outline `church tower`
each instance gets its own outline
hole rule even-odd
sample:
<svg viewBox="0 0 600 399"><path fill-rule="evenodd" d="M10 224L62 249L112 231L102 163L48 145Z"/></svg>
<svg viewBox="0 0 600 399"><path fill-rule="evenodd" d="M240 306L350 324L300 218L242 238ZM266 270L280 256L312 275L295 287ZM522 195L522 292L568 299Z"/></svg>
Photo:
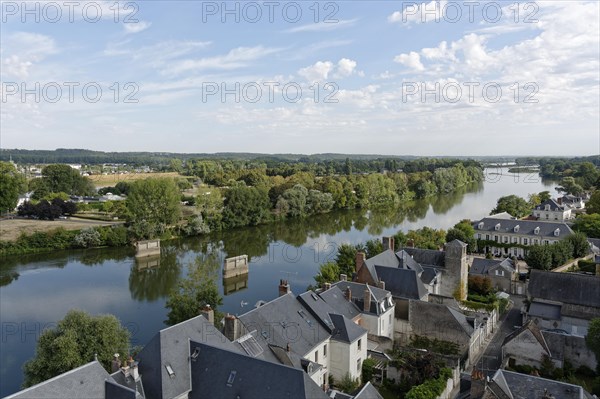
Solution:
<svg viewBox="0 0 600 399"><path fill-rule="evenodd" d="M454 296L458 299L463 300L467 299L468 283L467 245L466 243L456 239L445 245L445 274L443 278L443 291L445 295Z"/></svg>

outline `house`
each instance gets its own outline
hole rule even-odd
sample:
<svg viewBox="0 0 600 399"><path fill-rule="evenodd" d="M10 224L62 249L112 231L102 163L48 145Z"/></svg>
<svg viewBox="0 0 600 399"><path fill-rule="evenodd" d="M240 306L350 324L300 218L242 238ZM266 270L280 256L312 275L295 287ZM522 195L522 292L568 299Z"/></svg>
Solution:
<svg viewBox="0 0 600 399"><path fill-rule="evenodd" d="M383 397L371 383L367 382L366 384L352 395L344 393L340 391L332 389L328 391L328 397L334 399L383 399Z"/></svg>
<svg viewBox="0 0 600 399"><path fill-rule="evenodd" d="M569 334L585 337L591 318L600 317L600 277L598 276L570 273L558 273L535 270L531 270L528 288L528 296L530 305L525 318L534 322L542 329L560 329Z"/></svg>
<svg viewBox="0 0 600 399"><path fill-rule="evenodd" d="M8 396L3 399L71 399L75 398L112 399L144 399L143 391L137 391L125 385L118 383L116 379L125 380L126 377L120 376L126 372L119 370L110 375L98 361L96 360L86 364Z"/></svg>
<svg viewBox="0 0 600 399"><path fill-rule="evenodd" d="M33 195L33 190L32 192L28 192L24 194L19 195L16 207L15 206L15 210L18 210L19 206L20 206L31 200L31 196Z"/></svg>
<svg viewBox="0 0 600 399"><path fill-rule="evenodd" d="M318 295L337 312L343 315L368 330L368 334L379 337L383 337L393 340L394 325L395 303L390 292L380 288L346 280L344 275L343 279L335 283L328 289L321 291Z"/></svg>
<svg viewBox="0 0 600 399"><path fill-rule="evenodd" d="M330 374L335 380L340 380L348 374L354 379L360 379L363 361L367 358L367 330L337 311L314 292L310 291L296 297L290 292L288 281L282 280L279 287L280 296L273 300L236 318L226 318L226 335L242 350L253 356L264 360L303 368L314 382L320 386L327 388ZM233 326L228 328L228 322Z"/></svg>
<svg viewBox="0 0 600 399"><path fill-rule="evenodd" d="M143 379L147 399L175 399L186 398L191 389L191 375L189 363L189 340L205 343L220 348L237 351L237 347L221 334L215 326L205 317L201 315L186 321L161 330L146 344L139 354L139 371Z"/></svg>
<svg viewBox="0 0 600 399"><path fill-rule="evenodd" d="M473 381L471 389L471 398L496 399L505 399L509 398L520 399L593 399L592 395L586 391L580 386L529 375L499 369L494 375L490 381L482 380Z"/></svg>
<svg viewBox="0 0 600 399"><path fill-rule="evenodd" d="M534 367L541 368L543 359L547 358L552 361L555 367L564 368L564 362L567 361L575 368L586 366L592 369L596 368L597 361L593 352L588 348L584 337L571 335L556 331L542 330L530 320L522 327L509 334L505 339L502 345L502 353L503 365L512 367L516 365L528 365Z"/></svg>
<svg viewBox="0 0 600 399"><path fill-rule="evenodd" d="M553 199L549 199L534 207L532 212L532 216L536 217L539 221L559 221L563 222L572 218L571 209L570 207L560 204Z"/></svg>
<svg viewBox="0 0 600 399"><path fill-rule="evenodd" d="M279 364L260 359L240 353L236 350L230 350L204 343L191 340L185 342L189 347L189 351L191 378L191 391L185 399L236 399L240 398L261 399L295 398L300 399L328 399L326 393L317 385L313 382L303 370L286 365Z"/></svg>
<svg viewBox="0 0 600 399"><path fill-rule="evenodd" d="M498 215L494 215L482 219L472 224L475 230L475 238L485 244L484 252L493 254L499 256L514 256L525 257L527 246L543 244L552 244L569 236L573 233L572 229L566 224L562 222L554 222L508 219L503 217L495 217Z"/></svg>
<svg viewBox="0 0 600 399"><path fill-rule="evenodd" d="M585 208L586 198L582 196L567 195L558 198L557 203L573 210L581 210Z"/></svg>
<svg viewBox="0 0 600 399"><path fill-rule="evenodd" d="M478 276L485 277L490 279L494 288L507 292L512 292L513 284L514 281L518 280L518 276L513 262L510 258L496 259L474 258L471 266L469 270L469 276Z"/></svg>

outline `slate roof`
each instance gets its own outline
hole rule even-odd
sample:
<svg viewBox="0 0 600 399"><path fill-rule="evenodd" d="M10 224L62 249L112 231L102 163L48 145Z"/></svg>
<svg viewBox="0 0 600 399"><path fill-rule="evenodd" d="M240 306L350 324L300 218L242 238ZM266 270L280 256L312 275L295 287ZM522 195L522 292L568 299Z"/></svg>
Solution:
<svg viewBox="0 0 600 399"><path fill-rule="evenodd" d="M330 334L334 328L330 315L332 313L338 313L333 307L326 302L318 295L312 291L308 291L299 295L295 298L307 309L314 318L318 320Z"/></svg>
<svg viewBox="0 0 600 399"><path fill-rule="evenodd" d="M528 312L529 316L536 317L540 317L544 319L553 320L561 320L561 305L555 304L551 304L535 301L533 301L530 306Z"/></svg>
<svg viewBox="0 0 600 399"><path fill-rule="evenodd" d="M345 316L351 319L361 314L362 309L355 304L355 300L362 296L364 291L364 284L343 281L335 284L329 289L320 293L319 296L333 308L336 312ZM348 287L350 288L353 301L349 301L344 297L344 292Z"/></svg>
<svg viewBox="0 0 600 399"><path fill-rule="evenodd" d="M369 382L367 382L359 391L354 394L354 399L383 399L383 396L381 396L375 387Z"/></svg>
<svg viewBox="0 0 600 399"><path fill-rule="evenodd" d="M147 397L151 399L158 398L170 399L178 396L189 390L191 381L188 359L189 354L188 339L210 344L216 347L234 350L239 350L224 336L203 316L198 316L186 321L164 329L157 333L143 349L139 354L139 372L142 376L144 383L144 389ZM167 365L173 370L174 376L170 376L167 370Z"/></svg>
<svg viewBox="0 0 600 399"><path fill-rule="evenodd" d="M401 268L415 270L419 274L423 272L422 266L416 261L413 258L407 251L403 250L395 253L399 260L399 267Z"/></svg>
<svg viewBox="0 0 600 399"><path fill-rule="evenodd" d="M348 343L352 343L354 342L363 336L366 336L367 330L343 316L338 314L330 314L331 319L335 327L335 328L332 334L332 339L342 342Z"/></svg>
<svg viewBox="0 0 600 399"><path fill-rule="evenodd" d="M257 340L262 347L267 349L270 344L285 348L289 342L292 350L302 357L330 336L329 331L291 293L288 293L242 315L238 317L247 331L258 330ZM285 329L289 327L293 330L293 335L296 339L290 342Z"/></svg>
<svg viewBox="0 0 600 399"><path fill-rule="evenodd" d="M110 378L109 374L98 361L93 361L50 379L3 398L6 399L105 399L105 381Z"/></svg>
<svg viewBox="0 0 600 399"><path fill-rule="evenodd" d="M545 211L546 209L546 205L550 205L550 211L562 211L565 209L553 199L548 199L535 207L534 209L540 211Z"/></svg>
<svg viewBox="0 0 600 399"><path fill-rule="evenodd" d="M433 267L423 267L423 272L420 277L422 282L425 284L431 284L438 275L439 272Z"/></svg>
<svg viewBox="0 0 600 399"><path fill-rule="evenodd" d="M474 258L470 269L468 274L488 275L499 267L502 268L510 273L514 273L515 271L512 260L508 258L502 260L492 259L478 258ZM510 278L510 276L505 276Z"/></svg>
<svg viewBox="0 0 600 399"><path fill-rule="evenodd" d="M518 337L525 333L530 332L543 349L549 354L553 354L552 353L541 331L535 323L530 320L525 325L506 336L501 346L507 345L511 340L518 339Z"/></svg>
<svg viewBox="0 0 600 399"><path fill-rule="evenodd" d="M120 398L126 398L130 397L129 393L133 392L134 394L133 398L141 399L145 397L145 392L143 386L143 382L141 378L136 382L132 376L126 377L124 373L119 370L119 371L112 373L110 376L114 383L121 387L120 393L117 388L111 390L113 391L112 395L107 394L107 398L112 398L113 396L117 396Z"/></svg>
<svg viewBox="0 0 600 399"><path fill-rule="evenodd" d="M399 268L399 260L395 253L390 249L388 249L375 256L365 260L364 265L368 268L369 272L374 280L378 281L377 277L378 277L375 267L376 265L381 266L392 268Z"/></svg>
<svg viewBox="0 0 600 399"><path fill-rule="evenodd" d="M445 265L445 252L443 251L426 249L407 247L402 249L412 256L414 260L423 266L444 267Z"/></svg>
<svg viewBox="0 0 600 399"><path fill-rule="evenodd" d="M545 392L551 394L557 399L582 399L593 398L582 387L575 385L523 374L508 371L500 369L493 375L492 382L488 388L491 391L496 393L496 397L501 398L499 390L505 395L514 399L539 399L543 397Z"/></svg>
<svg viewBox="0 0 600 399"><path fill-rule="evenodd" d="M189 393L189 399L234 399L238 398L257 399L278 399L282 398L299 399L313 398L318 399L326 399L327 395L302 370L274 363L251 357L232 351L193 341L189 341L189 353L193 353L197 348L199 353L196 361L191 361L192 379L193 390Z"/></svg>
<svg viewBox="0 0 600 399"><path fill-rule="evenodd" d="M528 289L529 295L534 298L542 299L571 304L595 307L600 307L600 277L594 276L571 273L557 273L538 270L532 270L530 273L530 279Z"/></svg>
<svg viewBox="0 0 600 399"><path fill-rule="evenodd" d="M428 292L415 270L403 269L380 266L375 266L376 272L380 280L385 282L385 288L391 292L394 297L419 300Z"/></svg>
<svg viewBox="0 0 600 399"><path fill-rule="evenodd" d="M472 224L476 232L503 233L507 233L525 235L529 235L535 237L549 237L555 239L561 239L573 234L572 230L567 224L559 222L536 221L526 220L516 220L502 219L490 217L486 217ZM539 234L535 234L535 228L540 227ZM513 231L516 226L520 226L518 232ZM559 228L559 235L555 237L555 231ZM496 230L496 225L500 225L499 230ZM480 229L480 223L484 224Z"/></svg>
<svg viewBox="0 0 600 399"><path fill-rule="evenodd" d="M414 324L414 332L419 335L426 335L438 338L444 336L450 331L459 332L464 338L462 344L468 343L475 330L468 321L465 315L459 311L442 304L420 301L411 301L409 305L411 313L415 314L417 320Z"/></svg>

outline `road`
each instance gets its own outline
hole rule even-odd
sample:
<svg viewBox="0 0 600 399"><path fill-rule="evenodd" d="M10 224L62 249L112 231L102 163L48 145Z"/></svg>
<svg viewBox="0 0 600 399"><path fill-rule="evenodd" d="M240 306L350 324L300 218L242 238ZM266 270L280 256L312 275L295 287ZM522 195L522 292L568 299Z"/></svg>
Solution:
<svg viewBox="0 0 600 399"><path fill-rule="evenodd" d="M512 306L508 313L500 320L500 327L496 331L484 352L474 364L477 369L483 371L487 377L487 375L491 376L500 368L502 360L502 343L507 335L514 331L515 326L521 326L522 322L521 310L525 297L511 296Z"/></svg>

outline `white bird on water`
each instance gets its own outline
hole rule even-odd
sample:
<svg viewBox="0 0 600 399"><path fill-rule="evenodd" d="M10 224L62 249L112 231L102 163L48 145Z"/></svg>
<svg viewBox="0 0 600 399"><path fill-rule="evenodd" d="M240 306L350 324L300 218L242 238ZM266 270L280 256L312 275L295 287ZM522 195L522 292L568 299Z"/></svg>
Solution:
<svg viewBox="0 0 600 399"><path fill-rule="evenodd" d="M245 307L244 306L248 305L248 302L246 302L242 300L240 304L241 307Z"/></svg>

